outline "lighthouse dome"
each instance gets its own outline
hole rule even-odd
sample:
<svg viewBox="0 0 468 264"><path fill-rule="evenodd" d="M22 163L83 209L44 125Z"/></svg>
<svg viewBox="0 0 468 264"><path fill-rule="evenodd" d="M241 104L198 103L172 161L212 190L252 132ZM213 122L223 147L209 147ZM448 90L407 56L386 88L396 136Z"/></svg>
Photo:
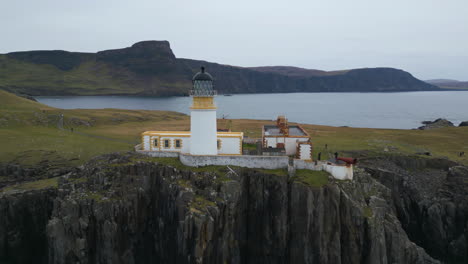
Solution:
<svg viewBox="0 0 468 264"><path fill-rule="evenodd" d="M214 90L213 79L213 78L209 73L205 72L205 68L201 66L201 71L196 74L195 75L192 80L193 86L192 90L190 91L190 95L194 96L205 97L209 96L208 97L216 95L216 91Z"/></svg>
<svg viewBox="0 0 468 264"><path fill-rule="evenodd" d="M205 68L203 67L201 67L201 71L194 75L193 79L191 80L196 81L213 81L213 78L209 73L205 72Z"/></svg>

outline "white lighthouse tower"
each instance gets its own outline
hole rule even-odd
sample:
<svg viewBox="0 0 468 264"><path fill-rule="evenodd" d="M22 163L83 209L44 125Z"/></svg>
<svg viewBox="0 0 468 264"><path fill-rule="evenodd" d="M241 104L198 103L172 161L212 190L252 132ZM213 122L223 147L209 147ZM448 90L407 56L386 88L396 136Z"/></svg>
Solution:
<svg viewBox="0 0 468 264"><path fill-rule="evenodd" d="M214 97L216 93L213 86L213 79L211 75L205 71L204 67L201 67L201 72L197 73L192 79L193 87L190 94L193 99L191 110L191 125L190 148L190 154L195 155L218 155L216 109L217 109L214 103Z"/></svg>
<svg viewBox="0 0 468 264"><path fill-rule="evenodd" d="M213 84L213 77L202 68L192 79L193 86L190 92L192 98L190 126L190 131L146 131L141 134L142 138L141 151L155 157L180 157L189 158L181 155L206 156L223 156L242 155L243 151L243 132L221 131L217 131L216 105L214 103L214 97L216 94Z"/></svg>

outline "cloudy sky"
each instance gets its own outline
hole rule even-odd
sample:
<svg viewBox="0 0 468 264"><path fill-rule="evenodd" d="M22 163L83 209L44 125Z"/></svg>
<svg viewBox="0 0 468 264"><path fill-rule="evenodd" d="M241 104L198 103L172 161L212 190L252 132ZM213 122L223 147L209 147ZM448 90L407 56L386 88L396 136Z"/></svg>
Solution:
<svg viewBox="0 0 468 264"><path fill-rule="evenodd" d="M91 52L126 47L143 40L169 40L176 57L200 59L227 64L245 66L283 65L326 70L334 70L365 67L393 67L403 69L422 79L445 78L468 80L468 0L281 0L99 0L0 0L0 53L23 50L56 49Z"/></svg>

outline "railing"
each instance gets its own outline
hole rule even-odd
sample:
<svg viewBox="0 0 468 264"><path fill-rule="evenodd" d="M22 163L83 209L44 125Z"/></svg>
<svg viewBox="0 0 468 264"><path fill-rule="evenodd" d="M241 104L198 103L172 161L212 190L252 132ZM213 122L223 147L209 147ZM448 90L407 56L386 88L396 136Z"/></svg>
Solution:
<svg viewBox="0 0 468 264"><path fill-rule="evenodd" d="M215 90L193 90L193 89L189 91L189 95L191 96L200 97L211 96L215 96L217 95L217 91Z"/></svg>
<svg viewBox="0 0 468 264"><path fill-rule="evenodd" d="M256 144L257 142L261 142L262 140L262 138L250 138L244 137L243 139L243 143L252 144Z"/></svg>

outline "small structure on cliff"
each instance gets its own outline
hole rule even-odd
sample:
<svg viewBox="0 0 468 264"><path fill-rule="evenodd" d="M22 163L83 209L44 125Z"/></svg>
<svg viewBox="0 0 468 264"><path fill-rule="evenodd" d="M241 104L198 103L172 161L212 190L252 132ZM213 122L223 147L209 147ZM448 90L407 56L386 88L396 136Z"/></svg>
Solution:
<svg viewBox="0 0 468 264"><path fill-rule="evenodd" d="M303 160L312 160L312 145L309 134L299 125L289 126L287 119L283 116L278 116L277 120L276 125L264 125L262 132L262 144L263 148L268 148L284 149L286 155L296 155L296 158Z"/></svg>
<svg viewBox="0 0 468 264"><path fill-rule="evenodd" d="M299 125L289 125L285 116L279 116L275 125L263 125L262 150L258 155L243 155L243 133L217 130L216 107L214 100L216 93L213 82L213 77L202 68L192 79L193 88L189 91L192 98L190 125L190 131L147 131L142 133L142 143L136 147L136 151L154 157L178 157L183 164L188 166L231 165L252 168L274 169L287 168L292 172L296 169L325 170L338 179L353 179L353 163L338 161L313 161L312 156L313 146L309 134Z"/></svg>

